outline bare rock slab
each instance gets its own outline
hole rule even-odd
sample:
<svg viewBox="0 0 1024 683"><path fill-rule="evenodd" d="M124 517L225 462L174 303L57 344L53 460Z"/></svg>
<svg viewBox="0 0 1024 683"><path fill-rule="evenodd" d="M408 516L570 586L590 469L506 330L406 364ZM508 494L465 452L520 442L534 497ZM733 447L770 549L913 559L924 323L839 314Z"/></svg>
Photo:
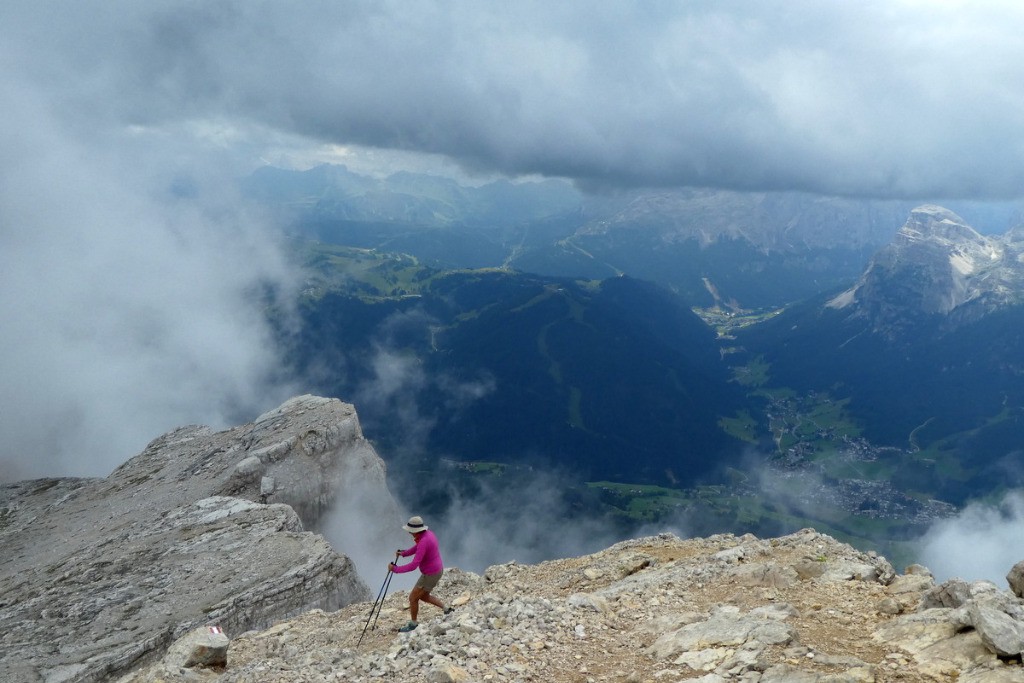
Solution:
<svg viewBox="0 0 1024 683"><path fill-rule="evenodd" d="M228 635L266 627L279 620L316 608L334 610L370 596L351 563L322 537L309 531L337 498L369 495L394 507L385 483L385 465L364 438L353 406L334 399L300 395L246 425L219 432L200 426L182 427L160 437L104 479L39 479L0 486L0 638L0 680L105 681L160 658L173 641L194 629L217 625Z"/></svg>

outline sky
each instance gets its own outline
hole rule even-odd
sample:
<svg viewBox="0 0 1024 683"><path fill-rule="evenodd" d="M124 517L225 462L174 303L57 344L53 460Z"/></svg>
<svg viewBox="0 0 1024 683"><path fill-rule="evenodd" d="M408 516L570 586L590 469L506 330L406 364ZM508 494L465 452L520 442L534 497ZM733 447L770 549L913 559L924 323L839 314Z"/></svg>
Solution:
<svg viewBox="0 0 1024 683"><path fill-rule="evenodd" d="M969 200L1019 200L1024 192L1024 3L887 0L847 3L805 0L597 2L396 1L116 0L8 0L0 4L0 423L0 481L52 475L102 476L174 426L197 423L220 429L276 406L297 389L280 376L280 358L263 321L261 292L277 292L282 303L299 283L271 221L235 196L234 180L265 164L304 169L328 161L378 175L400 170L434 171L469 180L498 177L559 177L595 193L623 188L692 186L757 191L790 190L849 197L914 199L940 196Z"/></svg>

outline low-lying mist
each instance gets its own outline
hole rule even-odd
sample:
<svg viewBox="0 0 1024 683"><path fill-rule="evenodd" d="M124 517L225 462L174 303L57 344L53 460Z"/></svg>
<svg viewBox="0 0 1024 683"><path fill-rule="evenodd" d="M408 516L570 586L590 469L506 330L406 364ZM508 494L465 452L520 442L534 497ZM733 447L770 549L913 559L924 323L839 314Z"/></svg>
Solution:
<svg viewBox="0 0 1024 683"><path fill-rule="evenodd" d="M1017 490L1006 493L998 503L972 503L955 516L935 523L921 540L920 562L932 571L938 582L957 577L968 581L988 580L1003 588L1007 586L1006 576L1013 566L1024 558L1024 491Z"/></svg>
<svg viewBox="0 0 1024 683"><path fill-rule="evenodd" d="M395 549L411 545L411 539L400 528L409 515L420 514L438 536L446 566L479 573L492 565L510 562L533 563L597 552L621 540L668 532L684 538L728 531L740 535L754 530L760 537L796 532L801 525L746 527L740 524L725 528L722 515L697 505L649 523L626 519L601 505L577 476L544 466L509 466L500 472L459 478L456 464L426 467L422 460L398 460L389 468L389 486L400 507L386 532L363 536L351 550L368 585L380 584ZM1024 530L1024 492L1010 492L998 505L972 504L958 514L932 523L920 537L900 540L907 557L889 557L899 573L907 562L917 562L931 569L938 583L957 576L967 580L987 580L1005 587L1005 576L1013 565L1024 558L1024 548L1019 541ZM752 463L750 471L767 506L801 513L811 520L825 509L820 500L800 494L772 479L778 475ZM855 543L862 550L884 552L894 539L877 538ZM411 587L414 575L397 577L395 587ZM356 525L364 529L381 520L361 519L355 514Z"/></svg>
<svg viewBox="0 0 1024 683"><path fill-rule="evenodd" d="M288 397L294 390L279 375L279 360L263 310L273 299L288 302L298 276L260 218L234 199L233 179L191 157L186 173L174 157L175 139L150 140L143 132L126 141L122 130L116 143L93 131L95 138L56 118L27 91L11 91L0 82L6 128L18 130L18 136L0 135L0 235L0 318L4 332L0 337L0 481L46 476L102 476L142 449L148 441L177 426L198 423L221 428L250 419Z"/></svg>

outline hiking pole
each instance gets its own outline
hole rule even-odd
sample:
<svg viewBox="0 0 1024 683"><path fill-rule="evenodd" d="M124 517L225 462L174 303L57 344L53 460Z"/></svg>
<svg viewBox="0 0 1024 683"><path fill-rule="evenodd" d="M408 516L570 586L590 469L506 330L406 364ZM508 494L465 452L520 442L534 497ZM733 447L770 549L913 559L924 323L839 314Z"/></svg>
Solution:
<svg viewBox="0 0 1024 683"><path fill-rule="evenodd" d="M394 574L393 570L388 572L383 591L383 595L386 597L387 592L392 578ZM376 628L377 619L379 616L384 599L382 598L377 610L377 615L374 617L372 629Z"/></svg>
<svg viewBox="0 0 1024 683"><path fill-rule="evenodd" d="M361 642L369 624L374 615L375 610L379 616L380 609L379 604L382 605L384 596L392 575L391 569L389 567L388 573L368 616L359 640L357 643L357 647ZM375 629L376 619L374 619L374 627Z"/></svg>

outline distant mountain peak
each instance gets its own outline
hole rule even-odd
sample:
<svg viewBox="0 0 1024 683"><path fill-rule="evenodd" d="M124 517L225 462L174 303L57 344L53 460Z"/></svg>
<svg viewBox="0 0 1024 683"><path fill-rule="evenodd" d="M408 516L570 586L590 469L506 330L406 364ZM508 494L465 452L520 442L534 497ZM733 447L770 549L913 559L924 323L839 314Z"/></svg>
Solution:
<svg viewBox="0 0 1024 683"><path fill-rule="evenodd" d="M997 258L999 250L996 246L997 241L985 237L972 228L958 215L942 207L934 205L922 205L912 211L907 221L896 234L894 243L904 248L910 247L922 241L928 241L942 246L965 245L976 246L991 259Z"/></svg>
<svg viewBox="0 0 1024 683"><path fill-rule="evenodd" d="M875 328L883 331L898 327L909 317L916 317L922 314L947 316L958 310L958 319L975 317L995 308L1019 302L1024 296L1024 264L1021 259L1024 249L1024 232L1017 230L998 237L981 235L956 214L940 206L924 205L914 209L891 243L878 251L856 285L826 303L832 309L849 309L854 315L870 317Z"/></svg>

